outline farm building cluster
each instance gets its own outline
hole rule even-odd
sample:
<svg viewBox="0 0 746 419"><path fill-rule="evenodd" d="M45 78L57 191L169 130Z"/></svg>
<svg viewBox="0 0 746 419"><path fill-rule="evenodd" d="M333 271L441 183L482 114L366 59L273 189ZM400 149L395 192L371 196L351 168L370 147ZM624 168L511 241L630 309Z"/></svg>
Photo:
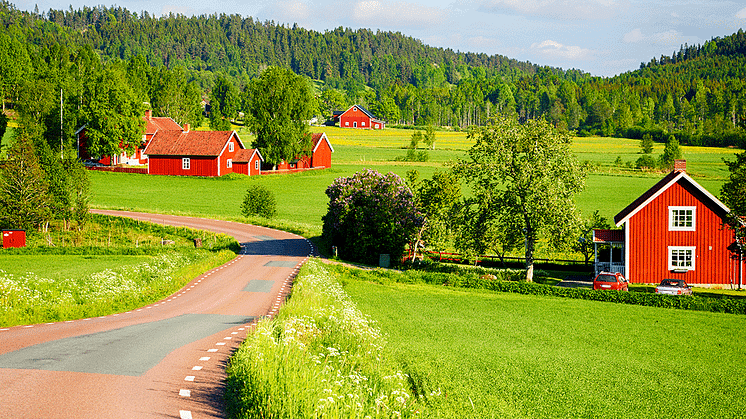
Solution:
<svg viewBox="0 0 746 419"><path fill-rule="evenodd" d="M725 205L686 173L686 160L677 160L672 171L615 216L614 221L618 229L594 229L595 272L620 272L632 283L657 283L664 279L683 279L689 284L720 286L743 286L745 266L734 230L727 224L730 211Z"/></svg>
<svg viewBox="0 0 746 419"><path fill-rule="evenodd" d="M147 166L146 173L160 175L202 176L213 177L234 173L252 176L261 174L264 159L258 149L247 149L235 131L193 131L187 123L182 127L169 117L154 117L149 109L144 116L146 126L140 146L131 154L124 150L117 156L91 156L87 149L87 139L85 125L76 132L79 158L106 166L125 165L136 165ZM325 133L311 134L313 147L310 155L297 156L294 160L278 164L276 170L301 170L331 167L331 153L335 152Z"/></svg>

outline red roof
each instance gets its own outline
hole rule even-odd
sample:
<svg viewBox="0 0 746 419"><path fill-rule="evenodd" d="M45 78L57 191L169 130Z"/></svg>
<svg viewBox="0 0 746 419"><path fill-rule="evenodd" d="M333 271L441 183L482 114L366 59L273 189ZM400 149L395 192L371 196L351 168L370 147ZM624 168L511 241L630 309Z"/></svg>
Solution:
<svg viewBox="0 0 746 419"><path fill-rule="evenodd" d="M672 171L629 205L614 217L614 223L618 226L626 221L653 200L673 185L679 182L684 182L689 184L695 188L711 202L721 209L723 213L727 214L731 211L719 200L690 177L684 171Z"/></svg>
<svg viewBox="0 0 746 419"><path fill-rule="evenodd" d="M257 149L239 149L235 154L232 160L235 163L246 163L250 162L254 154L258 155L261 161L265 161Z"/></svg>
<svg viewBox="0 0 746 419"><path fill-rule="evenodd" d="M177 124L172 118L168 117L152 117L149 119L146 117L144 118L147 123L146 127L145 134L154 134L158 131L182 131L182 127Z"/></svg>
<svg viewBox="0 0 746 419"><path fill-rule="evenodd" d="M176 156L207 156L211 157L220 155L231 137L235 135L240 148L245 148L235 131L191 131L187 132L177 131L160 131L153 138L144 151L144 154L151 155Z"/></svg>
<svg viewBox="0 0 746 419"><path fill-rule="evenodd" d="M595 243L599 243L624 242L624 230L595 229L594 228L593 241Z"/></svg>
<svg viewBox="0 0 746 419"><path fill-rule="evenodd" d="M312 136L313 147L312 152L315 152L321 142L322 139L325 140L329 147L332 153L334 150L325 133L313 133Z"/></svg>

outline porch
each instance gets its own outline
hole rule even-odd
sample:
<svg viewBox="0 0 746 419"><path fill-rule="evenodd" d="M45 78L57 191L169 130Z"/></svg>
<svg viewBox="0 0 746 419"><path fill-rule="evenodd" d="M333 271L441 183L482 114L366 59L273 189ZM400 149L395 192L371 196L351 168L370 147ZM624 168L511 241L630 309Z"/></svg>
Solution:
<svg viewBox="0 0 746 419"><path fill-rule="evenodd" d="M594 229L593 235L594 249L594 276L601 272L618 272L626 277L624 254L624 230Z"/></svg>

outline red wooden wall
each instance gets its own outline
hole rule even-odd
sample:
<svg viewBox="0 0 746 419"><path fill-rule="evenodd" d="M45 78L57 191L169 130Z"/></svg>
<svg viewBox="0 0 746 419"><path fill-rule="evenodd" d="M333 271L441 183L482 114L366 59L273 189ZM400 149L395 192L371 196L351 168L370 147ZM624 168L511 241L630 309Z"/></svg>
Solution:
<svg viewBox="0 0 746 419"><path fill-rule="evenodd" d="M731 258L731 253L726 249L734 240L733 232L722 225L722 220L713 209L702 203L711 201L698 190L684 181L673 185L628 220L629 238L627 243L629 256L627 277L633 283L656 283L665 278L684 279L687 283L698 284L730 284L734 278L737 284L737 262ZM695 269L684 273L676 273L668 269L668 246L695 246ZM696 231L669 231L669 206L696 206Z"/></svg>
<svg viewBox="0 0 746 419"><path fill-rule="evenodd" d="M168 175L197 176L206 176L211 177L218 176L217 169L217 157L190 157L190 170L182 170L182 156L149 156L149 174Z"/></svg>
<svg viewBox="0 0 746 419"><path fill-rule="evenodd" d="M321 139L319 144L311 158L310 166L315 168L319 167L323 167L327 168L331 167L331 150L327 142Z"/></svg>
<svg viewBox="0 0 746 419"><path fill-rule="evenodd" d="M339 120L340 122L340 127L345 128L361 128L370 129L375 128L372 124L372 119L368 116L357 107L353 107L348 110L340 116ZM381 122L378 129L383 129L383 123ZM357 126L354 126L356 122Z"/></svg>

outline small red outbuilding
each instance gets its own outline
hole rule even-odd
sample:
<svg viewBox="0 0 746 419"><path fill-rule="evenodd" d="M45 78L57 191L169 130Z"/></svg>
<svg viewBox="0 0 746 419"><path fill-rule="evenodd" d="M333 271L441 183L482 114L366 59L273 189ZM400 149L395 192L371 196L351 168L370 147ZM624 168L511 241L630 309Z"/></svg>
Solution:
<svg viewBox="0 0 746 419"><path fill-rule="evenodd" d="M238 135L235 131L188 131L188 127L183 131L163 131L154 136L144 151L148 158L148 174L216 177L235 172L233 165L233 160L237 152L245 148Z"/></svg>
<svg viewBox="0 0 746 419"><path fill-rule="evenodd" d="M233 169L234 173L244 174L251 176L261 174L261 165L264 160L258 149L241 149L234 155L233 162Z"/></svg>
<svg viewBox="0 0 746 419"><path fill-rule="evenodd" d="M322 168L331 168L331 154L334 150L328 138L325 133L314 133L312 136L312 140L313 148L310 156L301 156L290 162L282 162L276 166L278 170L292 170L299 169Z"/></svg>
<svg viewBox="0 0 746 419"><path fill-rule="evenodd" d="M335 120L338 119L340 127L345 128L376 129L385 129L385 122L375 117L370 111L359 105L354 105L339 115L334 115Z"/></svg>

